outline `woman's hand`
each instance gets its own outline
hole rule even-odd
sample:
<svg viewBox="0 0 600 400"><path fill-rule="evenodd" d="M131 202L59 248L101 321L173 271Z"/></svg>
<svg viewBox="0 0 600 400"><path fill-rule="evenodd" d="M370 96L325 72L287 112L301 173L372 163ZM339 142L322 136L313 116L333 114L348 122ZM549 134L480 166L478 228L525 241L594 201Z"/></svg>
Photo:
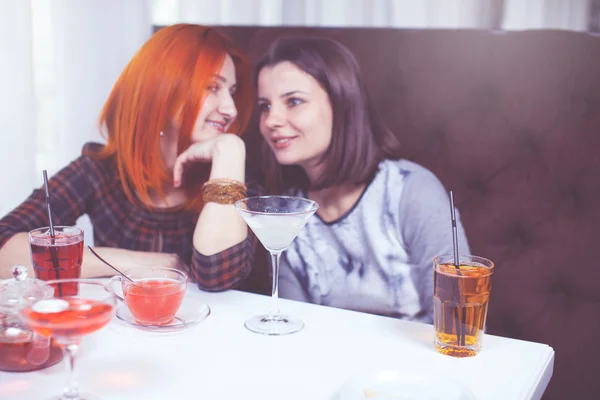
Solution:
<svg viewBox="0 0 600 400"><path fill-rule="evenodd" d="M153 266L177 269L188 273L189 267L176 253L149 252L143 251L135 251L118 248L100 247L95 247L94 250L105 260L123 272L130 269L134 268L155 267ZM87 247L84 251L82 270L82 277L87 278L110 276L114 275L114 271L108 267L93 254Z"/></svg>
<svg viewBox="0 0 600 400"><path fill-rule="evenodd" d="M194 143L186 150L178 156L174 164L173 171L173 179L175 187L179 187L186 165L198 162L212 163L211 174L210 179L221 178L225 178L234 179L244 183L245 153L245 145L241 138L233 134L222 134L212 139Z"/></svg>

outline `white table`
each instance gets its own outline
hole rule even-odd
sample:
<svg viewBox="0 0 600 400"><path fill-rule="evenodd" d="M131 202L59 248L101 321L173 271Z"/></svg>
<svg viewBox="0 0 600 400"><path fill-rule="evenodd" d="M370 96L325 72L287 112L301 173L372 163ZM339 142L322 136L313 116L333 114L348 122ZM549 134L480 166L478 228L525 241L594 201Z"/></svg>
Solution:
<svg viewBox="0 0 600 400"><path fill-rule="evenodd" d="M303 331L289 336L271 337L255 334L245 329L243 323L248 317L268 311L271 298L242 292L204 293L190 286L185 296L201 300L212 308L212 313L206 320L188 331L166 336L159 336L139 331L116 319L106 328L84 339L76 368L82 392L94 394L106 400L256 399L265 400L336 400L338 388L352 375L366 370L387 368L426 373L453 372L453 377L466 383L476 397L482 400L501 400L540 399L552 375L554 358L554 350L546 345L486 335L482 351L477 357L458 359L438 354L432 347L433 334L431 325L408 322L366 314L284 300L280 304L283 311L300 318L307 324ZM0 400L46 399L62 392L66 377L63 362L44 370L28 373L0 373Z"/></svg>

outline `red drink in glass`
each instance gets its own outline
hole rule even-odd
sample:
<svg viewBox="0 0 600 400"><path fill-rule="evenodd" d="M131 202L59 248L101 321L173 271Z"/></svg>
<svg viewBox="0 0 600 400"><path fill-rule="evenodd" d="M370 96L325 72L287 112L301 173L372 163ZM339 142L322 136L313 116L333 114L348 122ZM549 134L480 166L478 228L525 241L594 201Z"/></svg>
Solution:
<svg viewBox="0 0 600 400"><path fill-rule="evenodd" d="M122 281L123 290L125 302L131 313L138 323L146 325L162 325L170 323L180 307L185 293L186 284L173 279L161 278L148 278L137 280L133 283Z"/></svg>
<svg viewBox="0 0 600 400"><path fill-rule="evenodd" d="M34 305L23 310L22 315L26 320L31 328L41 335L48 337L54 337L60 339L66 339L77 338L94 332L100 329L109 323L113 316L115 311L115 305L109 303L92 299L63 297L38 301Z"/></svg>
<svg viewBox="0 0 600 400"><path fill-rule="evenodd" d="M34 230L29 233L32 263L36 278L45 281L57 279L70 279L79 278L81 274L81 267L83 256L83 231L75 227L63 226L54 227L55 233L54 239L50 235L49 228L45 227ZM77 283L66 283L55 286L55 295L60 296L69 296L76 295L78 290Z"/></svg>
<svg viewBox="0 0 600 400"><path fill-rule="evenodd" d="M19 315L21 309L39 300L52 298L55 289L50 285L39 280L27 279L27 267L20 265L14 265L11 270L14 279L0 281L0 371L21 372L38 370L55 364L62 359L62 351L56 342L50 338L39 335L31 330Z"/></svg>
<svg viewBox="0 0 600 400"><path fill-rule="evenodd" d="M82 336L95 332L107 325L115 315L117 298L114 292L107 286L97 280L75 279L50 281L45 284L55 287L67 287L76 282L78 291L76 295L70 296L57 295L54 290L54 298L40 298L40 296L19 311L20 317L34 332L45 337L52 337L63 349L69 376L68 383L60 399L76 399L89 398L85 396L80 396L78 386L73 377L73 369L76 364L76 355Z"/></svg>
<svg viewBox="0 0 600 400"><path fill-rule="evenodd" d="M63 359L62 351L52 339L44 338L42 339L50 342L44 346L36 348L36 342L29 333L27 337L22 340L16 340L13 342L0 342L0 371L21 372L32 371L42 369L57 363Z"/></svg>

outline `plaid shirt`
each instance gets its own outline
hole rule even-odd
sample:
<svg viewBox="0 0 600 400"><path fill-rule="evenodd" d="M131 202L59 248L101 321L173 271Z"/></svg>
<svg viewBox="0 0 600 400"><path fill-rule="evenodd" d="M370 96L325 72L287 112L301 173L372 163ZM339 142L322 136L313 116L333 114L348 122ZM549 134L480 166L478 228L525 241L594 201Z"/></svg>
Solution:
<svg viewBox="0 0 600 400"><path fill-rule="evenodd" d="M97 160L90 155L100 150L102 145L90 143L84 146L82 155L59 172L49 180L54 224L72 226L81 215L88 214L93 224L95 245L141 251L152 251L177 254L189 267L189 273L201 289L215 291L230 289L245 279L251 271L256 239L249 229L247 239L219 253L209 256L202 255L193 246L193 235L198 217L198 213L179 210L175 211L158 209L150 210L131 203L125 194L113 160ZM45 191L43 187L34 191L27 200L0 220L0 249L14 234L49 225L45 200ZM260 195L258 187L248 182L248 196Z"/></svg>

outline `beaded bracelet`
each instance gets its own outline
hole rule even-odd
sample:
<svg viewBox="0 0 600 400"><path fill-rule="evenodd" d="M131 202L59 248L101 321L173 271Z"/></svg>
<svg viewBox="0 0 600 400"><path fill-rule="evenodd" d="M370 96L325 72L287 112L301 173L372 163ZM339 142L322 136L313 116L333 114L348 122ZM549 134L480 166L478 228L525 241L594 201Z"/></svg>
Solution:
<svg viewBox="0 0 600 400"><path fill-rule="evenodd" d="M204 204L211 202L219 204L232 204L241 199L247 197L247 187L237 180L222 178L210 180L204 183L201 190L202 198Z"/></svg>

